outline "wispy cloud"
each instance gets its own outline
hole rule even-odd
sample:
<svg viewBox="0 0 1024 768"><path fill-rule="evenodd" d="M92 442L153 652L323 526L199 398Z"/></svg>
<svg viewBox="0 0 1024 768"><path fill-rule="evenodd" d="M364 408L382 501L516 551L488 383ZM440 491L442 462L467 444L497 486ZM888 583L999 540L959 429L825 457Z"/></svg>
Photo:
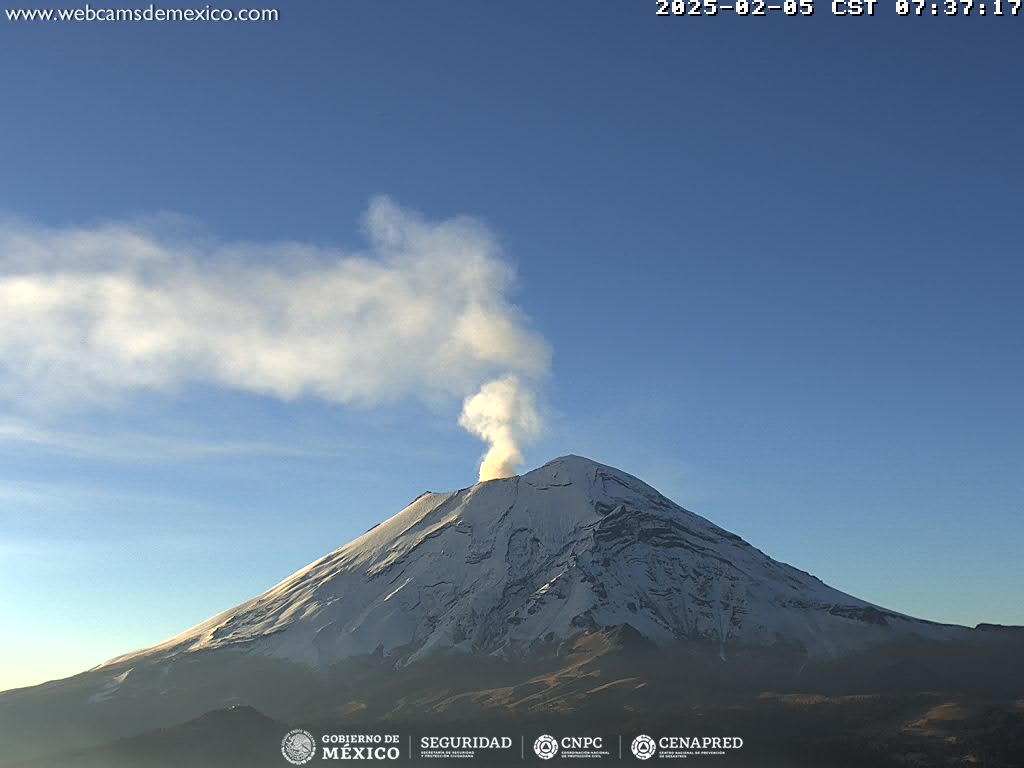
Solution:
<svg viewBox="0 0 1024 768"><path fill-rule="evenodd" d="M35 570L48 570L71 571L86 564L96 567L117 557L122 563L126 553L144 550L149 558L214 552L223 547L225 532L195 529L190 531L161 532L157 544L153 542L152 534L144 535L122 536L116 543L108 539L96 538L73 538L56 536L46 537L7 537L0 541L0 565L9 566L23 564Z"/></svg>
<svg viewBox="0 0 1024 768"><path fill-rule="evenodd" d="M30 560L53 565L107 557L117 557L134 548L143 548L151 553L208 551L238 537L237 522L218 513L217 505L164 493L126 490L76 482L20 482L0 481L0 561ZM250 545L261 538L258 532L247 536Z"/></svg>
<svg viewBox="0 0 1024 768"><path fill-rule="evenodd" d="M55 430L18 419L0 420L0 445L6 443L26 446L48 453L91 459L136 462L200 459L218 457L248 456L289 457L326 457L336 455L330 451L322 451L307 447L268 442L197 439L174 436L122 432L101 434Z"/></svg>
<svg viewBox="0 0 1024 768"><path fill-rule="evenodd" d="M209 525L221 525L204 514L212 508L203 503L173 495L117 489L77 482L50 482L6 481L0 480L0 523L6 517L39 522L46 520L75 519L80 531L80 521L76 513L84 509L102 509L112 513L112 518L120 520L122 525L127 518L119 513L126 508L156 509L173 511L177 514L190 513L190 517ZM22 513L28 511L34 513L26 518ZM95 514L91 519L93 523L98 519Z"/></svg>

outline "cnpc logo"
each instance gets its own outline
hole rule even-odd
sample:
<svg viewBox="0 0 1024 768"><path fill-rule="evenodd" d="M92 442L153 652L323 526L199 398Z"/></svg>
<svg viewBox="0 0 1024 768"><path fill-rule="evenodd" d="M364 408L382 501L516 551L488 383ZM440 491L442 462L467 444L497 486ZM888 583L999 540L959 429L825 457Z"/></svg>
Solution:
<svg viewBox="0 0 1024 768"><path fill-rule="evenodd" d="M603 738L599 736L567 736L557 739L550 735L545 734L537 738L534 744L534 751L537 756L545 760L555 757L560 751L571 757L581 757L580 753L592 752L603 748Z"/></svg>
<svg viewBox="0 0 1024 768"><path fill-rule="evenodd" d="M545 734L538 737L534 743L534 750L536 755L542 759L547 760L556 756L559 749L557 740L553 736Z"/></svg>

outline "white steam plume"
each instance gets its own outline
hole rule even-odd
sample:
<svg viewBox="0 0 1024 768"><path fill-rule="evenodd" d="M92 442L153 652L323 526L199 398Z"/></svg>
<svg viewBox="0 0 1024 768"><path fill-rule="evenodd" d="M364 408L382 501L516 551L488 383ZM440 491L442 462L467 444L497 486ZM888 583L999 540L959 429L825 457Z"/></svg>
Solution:
<svg viewBox="0 0 1024 768"><path fill-rule="evenodd" d="M191 383L206 383L288 400L309 395L338 403L372 404L413 396L433 404L447 397L464 397L489 379L459 422L493 445L489 453L507 457L497 463L507 470L522 459L515 441L534 434L539 426L527 386L547 376L550 348L506 297L516 277L485 225L464 216L433 223L385 198L371 201L364 222L369 249L355 253L297 243L219 243L198 237L162 235L150 226L121 222L91 228L49 229L15 220L0 220L0 397L20 407L112 402L132 391L172 392ZM519 393L484 422L465 414L510 387ZM529 410L531 427L516 423ZM503 412L512 420L504 428L499 423Z"/></svg>
<svg viewBox="0 0 1024 768"><path fill-rule="evenodd" d="M490 446L481 464L479 480L484 481L513 475L523 459L520 447L521 443L537 436L541 429L541 421L533 393L515 376L510 375L485 384L478 393L465 399L459 422L465 429L487 442Z"/></svg>

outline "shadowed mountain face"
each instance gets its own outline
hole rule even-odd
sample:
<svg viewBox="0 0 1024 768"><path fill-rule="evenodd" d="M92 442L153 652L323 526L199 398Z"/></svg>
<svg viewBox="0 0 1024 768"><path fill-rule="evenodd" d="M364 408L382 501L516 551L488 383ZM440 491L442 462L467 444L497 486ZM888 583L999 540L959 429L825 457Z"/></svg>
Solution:
<svg viewBox="0 0 1024 768"><path fill-rule="evenodd" d="M543 717L641 731L674 712L728 720L729 712L766 737L817 716L824 731L849 719L887 712L883 733L927 741L949 720L930 713L972 712L962 733L1003 733L987 726L1003 716L1008 735L987 753L996 766L1005 741L1011 750L1024 686L1022 635L1012 628L944 626L903 616L832 589L808 574L775 561L738 537L678 506L629 474L577 457L563 457L521 477L482 483L454 493L426 493L390 519L259 596L153 648L121 658L67 680L0 694L0 743L9 746L0 765L78 749L78 763L156 765L155 758L131 757L131 749L175 753L164 741L212 739L203 713L243 704L231 721L280 737L281 723L312 723L337 732L339 724L405 724L412 731L438 720L518 730ZM760 755L767 765L774 737L763 742ZM799 764L783 748L780 764ZM864 755L846 748L852 765Z"/></svg>
<svg viewBox="0 0 1024 768"><path fill-rule="evenodd" d="M289 729L250 707L238 706L210 712L180 725L132 736L96 747L72 751L57 758L47 757L20 764L40 768L57 763L82 768L183 768L224 768L228 766L244 766L248 768L272 768L283 764L280 752L281 735Z"/></svg>

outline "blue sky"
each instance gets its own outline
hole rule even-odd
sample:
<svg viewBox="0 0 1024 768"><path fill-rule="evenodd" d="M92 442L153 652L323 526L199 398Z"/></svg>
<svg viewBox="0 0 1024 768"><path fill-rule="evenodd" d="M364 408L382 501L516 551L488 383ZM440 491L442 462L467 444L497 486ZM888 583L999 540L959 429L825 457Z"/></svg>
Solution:
<svg viewBox="0 0 1024 768"><path fill-rule="evenodd" d="M528 468L570 451L619 466L763 549L853 594L904 612L939 621L1024 623L1022 392L1022 95L1018 20L999 18L832 18L821 3L814 18L655 18L653 3L523 4L502 8L470 2L379 4L307 0L282 4L282 22L262 25L0 25L0 71L5 72L0 211L16 232L100 230L111 222L159 222L159 228L247 248L272 267L282 241L349 253L368 249L361 219L380 193L435 223L466 214L484 223L518 278L503 296L522 310L524 327L551 346L550 376L537 379L547 430L525 449ZM474 482L483 444L457 426L461 398L450 390L354 404L305 395L290 401L213 381L188 381L165 391L131 390L103 402L29 402L5 359L0 404L0 602L8 619L0 639L0 688L71 674L122 652L159 641L261 590L394 513L424 490L459 488Z"/></svg>

